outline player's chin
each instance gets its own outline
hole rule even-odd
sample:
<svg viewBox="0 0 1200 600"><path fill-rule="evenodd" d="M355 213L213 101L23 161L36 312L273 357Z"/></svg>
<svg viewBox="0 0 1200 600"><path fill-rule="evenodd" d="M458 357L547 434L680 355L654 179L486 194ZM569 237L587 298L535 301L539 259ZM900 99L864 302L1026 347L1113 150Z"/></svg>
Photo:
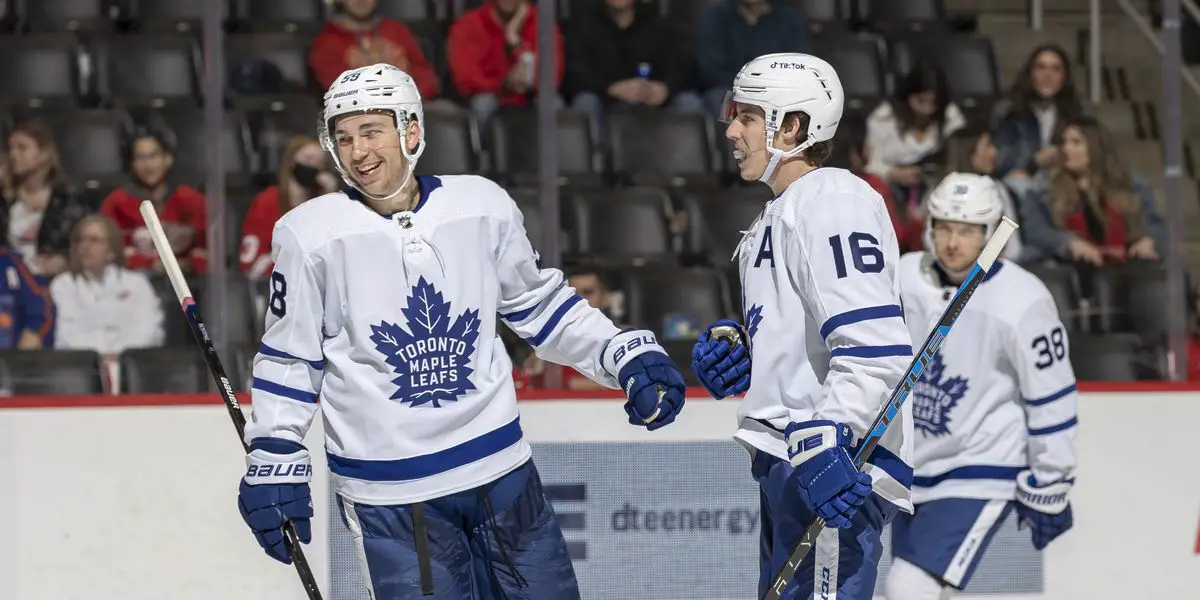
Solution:
<svg viewBox="0 0 1200 600"><path fill-rule="evenodd" d="M749 164L749 160L745 163L739 165L739 173L742 180L747 181L758 181L766 168L764 167Z"/></svg>

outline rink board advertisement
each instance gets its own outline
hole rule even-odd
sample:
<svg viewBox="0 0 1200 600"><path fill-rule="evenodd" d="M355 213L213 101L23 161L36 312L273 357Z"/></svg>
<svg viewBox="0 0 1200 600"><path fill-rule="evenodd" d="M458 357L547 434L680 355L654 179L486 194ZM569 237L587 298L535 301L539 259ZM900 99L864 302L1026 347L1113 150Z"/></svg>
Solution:
<svg viewBox="0 0 1200 600"><path fill-rule="evenodd" d="M127 396L123 397L3 398L0 409L0 600L160 600L288 600L304 597L294 570L264 556L235 509L237 483L244 469L244 455L217 396ZM730 440L738 403L695 399L672 426L652 433L628 425L618 400L552 400L522 401L522 425L570 546L584 599L752 599L758 564L759 502L744 449ZM1090 388L1080 396L1077 446L1080 464L1072 497L1076 527L1039 555L1010 518L992 545L969 588L970 596L989 600L1114 598L1199 599L1200 486L1188 424L1200 421L1200 389L1128 386L1101 393ZM332 518L319 419L306 441L314 454L314 540L304 548L327 600L366 599L355 556L340 518ZM885 553L879 576L886 576L889 560Z"/></svg>

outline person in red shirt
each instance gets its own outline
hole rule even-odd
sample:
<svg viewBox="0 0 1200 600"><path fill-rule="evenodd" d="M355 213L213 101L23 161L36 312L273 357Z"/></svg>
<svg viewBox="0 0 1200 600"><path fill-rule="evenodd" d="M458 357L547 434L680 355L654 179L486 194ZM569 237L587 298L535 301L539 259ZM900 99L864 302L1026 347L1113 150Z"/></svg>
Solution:
<svg viewBox="0 0 1200 600"><path fill-rule="evenodd" d="M486 123L500 106L526 106L537 88L537 9L526 0L489 0L480 7L463 13L451 27L448 42L449 68L453 83L459 95L466 99L482 130L486 131ZM556 77L560 84L564 73L563 38L556 25Z"/></svg>
<svg viewBox="0 0 1200 600"><path fill-rule="evenodd" d="M181 269L188 274L204 273L207 265L206 236L206 198L195 188L185 185L172 185L167 178L173 162L172 149L163 132L147 129L136 134L130 144L127 156L131 170L131 183L110 193L101 204L100 213L114 221L123 233L127 269L148 270L158 273L164 272L151 238L140 212L140 205L143 200L150 200L154 202L166 235L179 261Z"/></svg>
<svg viewBox="0 0 1200 600"><path fill-rule="evenodd" d="M343 71L379 63L391 64L409 74L416 83L422 98L428 100L435 97L439 90L438 77L421 50L420 46L410 30L399 20L375 15L379 0L341 0L338 4L340 10L337 16L330 20L314 39L308 54L308 62L321 89L328 89Z"/></svg>
<svg viewBox="0 0 1200 600"><path fill-rule="evenodd" d="M259 193L251 205L245 218L239 260L241 270L251 279L257 279L267 276L273 269L274 264L271 257L272 237L275 224L282 215L296 206L312 198L337 191L339 184L337 176L329 169L325 153L315 139L305 136L294 136L286 147L276 184Z"/></svg>

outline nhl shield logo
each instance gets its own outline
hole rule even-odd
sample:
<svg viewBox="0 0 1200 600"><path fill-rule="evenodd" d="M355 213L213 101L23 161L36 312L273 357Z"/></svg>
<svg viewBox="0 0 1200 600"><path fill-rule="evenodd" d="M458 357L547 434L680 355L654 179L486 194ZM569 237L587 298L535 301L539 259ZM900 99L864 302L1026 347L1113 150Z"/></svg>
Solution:
<svg viewBox="0 0 1200 600"><path fill-rule="evenodd" d="M914 401L912 410L915 428L926 435L936 437L950 435L950 411L958 404L969 388L968 380L958 376L947 378L945 372L945 364L940 350L934 356L920 380L914 387L912 395Z"/></svg>
<svg viewBox="0 0 1200 600"><path fill-rule="evenodd" d="M398 388L391 398L407 403L414 407L427 404L440 408L442 401L455 401L463 394L476 388L469 379L472 372L470 361L479 333L479 310L466 310L451 321L451 305L436 288L422 277L414 287L402 312L407 321L408 330L399 324L384 322L372 327L371 340L397 375L392 381Z"/></svg>

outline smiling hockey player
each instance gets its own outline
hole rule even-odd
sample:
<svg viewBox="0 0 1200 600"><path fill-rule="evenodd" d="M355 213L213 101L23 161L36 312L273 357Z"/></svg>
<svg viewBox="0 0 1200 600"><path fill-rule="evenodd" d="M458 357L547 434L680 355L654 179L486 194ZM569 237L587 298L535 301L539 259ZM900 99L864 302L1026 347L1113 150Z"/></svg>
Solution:
<svg viewBox="0 0 1200 600"><path fill-rule="evenodd" d="M884 587L888 600L942 600L966 586L995 532L1015 507L1019 519L1031 527L1034 546L1040 550L1073 525L1068 496L1073 481L1076 383L1069 357L1068 340L1055 303L1042 281L1012 262L995 263L912 392L916 473L912 489L915 513L898 517L892 527L893 564ZM900 261L900 278L907 323L915 341L923 341L972 267L1001 218L1004 205L995 181L985 176L952 172L929 194L924 252L908 253Z"/></svg>
<svg viewBox="0 0 1200 600"><path fill-rule="evenodd" d="M671 423L683 405L684 379L649 331L622 331L568 288L560 271L540 268L514 201L496 184L477 176L417 177L412 173L425 145L422 103L411 77L393 66L379 64L344 72L326 92L320 139L349 188L305 202L279 220L272 239L276 256L263 340L253 366L253 421L245 434L251 445L239 498L240 511L269 556L289 563L280 528L290 519L306 542L310 536L309 455L302 442L315 416L322 415L331 481L374 599L579 598L577 585L565 542L542 488L517 412L511 364L496 330L500 319L527 340L544 360L570 365L604 386L625 390L628 421L653 430Z"/></svg>

